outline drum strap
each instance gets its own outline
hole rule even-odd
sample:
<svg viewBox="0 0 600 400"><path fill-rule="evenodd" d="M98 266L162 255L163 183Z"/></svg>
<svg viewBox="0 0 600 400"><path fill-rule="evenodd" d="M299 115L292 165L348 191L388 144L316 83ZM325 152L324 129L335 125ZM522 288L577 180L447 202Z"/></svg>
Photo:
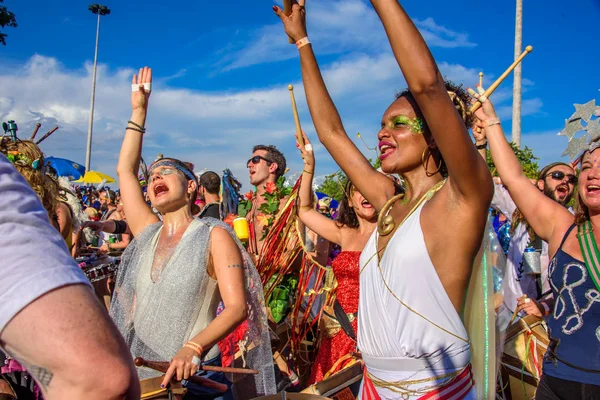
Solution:
<svg viewBox="0 0 600 400"><path fill-rule="evenodd" d="M600 253L593 232L593 228L590 221L587 221L578 226L578 231L577 236L582 253L584 257L585 264L591 279L594 283L598 291L600 291Z"/></svg>
<svg viewBox="0 0 600 400"><path fill-rule="evenodd" d="M357 338L351 323L346 313L337 299L336 299L333 306L335 316L339 323L342 328L347 335L349 337L356 342Z"/></svg>

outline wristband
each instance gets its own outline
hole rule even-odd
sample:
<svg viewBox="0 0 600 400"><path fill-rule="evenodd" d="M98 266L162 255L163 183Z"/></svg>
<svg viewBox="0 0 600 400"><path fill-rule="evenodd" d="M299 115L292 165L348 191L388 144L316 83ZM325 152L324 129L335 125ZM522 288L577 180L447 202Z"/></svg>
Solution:
<svg viewBox="0 0 600 400"><path fill-rule="evenodd" d="M544 312L543 316L545 316L549 315L551 311L549 306L544 302L542 300L541 304L544 310Z"/></svg>
<svg viewBox="0 0 600 400"><path fill-rule="evenodd" d="M311 43L308 38L309 37L305 37L301 39L300 39L296 42L297 48L300 49L305 46Z"/></svg>
<svg viewBox="0 0 600 400"><path fill-rule="evenodd" d="M500 123L500 119L498 118L492 118L482 122L485 129L486 128L495 125L499 125Z"/></svg>
<svg viewBox="0 0 600 400"><path fill-rule="evenodd" d="M200 356L201 356L203 352L203 350L202 346L198 344L191 341L189 341L183 346L189 348L197 352L199 357Z"/></svg>
<svg viewBox="0 0 600 400"><path fill-rule="evenodd" d="M313 175L314 173L315 172L306 171L308 170L303 170L303 172L308 174Z"/></svg>
<svg viewBox="0 0 600 400"><path fill-rule="evenodd" d="M476 145L476 149L480 150L485 149L487 148L488 142L486 141L485 143L478 145Z"/></svg>

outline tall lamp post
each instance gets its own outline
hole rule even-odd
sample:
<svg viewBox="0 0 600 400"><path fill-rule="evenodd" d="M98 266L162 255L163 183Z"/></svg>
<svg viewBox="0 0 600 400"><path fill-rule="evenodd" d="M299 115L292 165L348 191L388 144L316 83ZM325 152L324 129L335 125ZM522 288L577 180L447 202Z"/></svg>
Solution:
<svg viewBox="0 0 600 400"><path fill-rule="evenodd" d="M522 67L519 63L514 70L513 98L512 133L511 141L520 149L521 144L521 118L522 96ZM522 26L523 4L523 0L516 0L515 33L514 56L515 61L519 57L522 52Z"/></svg>
<svg viewBox="0 0 600 400"><path fill-rule="evenodd" d="M88 8L93 14L97 14L97 23L96 40L94 61L92 82L91 101L88 132L85 167L87 172L90 168L91 154L94 110L95 98L96 75L97 69L98 46L99 40L100 18L101 16L110 14L110 9L104 5L92 4Z"/></svg>

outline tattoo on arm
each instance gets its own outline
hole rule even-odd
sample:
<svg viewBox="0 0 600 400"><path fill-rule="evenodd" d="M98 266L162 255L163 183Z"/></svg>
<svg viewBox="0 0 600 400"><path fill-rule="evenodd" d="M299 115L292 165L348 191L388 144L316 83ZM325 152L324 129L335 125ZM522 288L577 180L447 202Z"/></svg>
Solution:
<svg viewBox="0 0 600 400"><path fill-rule="evenodd" d="M28 372L29 372L45 391L46 391L51 382L53 378L53 373L49 370L45 368L33 365L31 365L26 367Z"/></svg>
<svg viewBox="0 0 600 400"><path fill-rule="evenodd" d="M12 348L9 348L9 346L5 346L5 350L7 354L12 356L20 362L26 370L39 384L44 391L48 391L47 390L53 378L53 374L50 370L43 367L38 366L34 365Z"/></svg>
<svg viewBox="0 0 600 400"><path fill-rule="evenodd" d="M232 265L228 265L228 268L243 268L243 264L230 264Z"/></svg>

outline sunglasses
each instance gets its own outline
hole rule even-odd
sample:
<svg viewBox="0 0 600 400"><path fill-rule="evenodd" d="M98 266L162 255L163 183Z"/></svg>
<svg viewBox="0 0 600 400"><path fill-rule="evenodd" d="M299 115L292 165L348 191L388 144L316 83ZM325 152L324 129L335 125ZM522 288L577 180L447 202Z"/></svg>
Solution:
<svg viewBox="0 0 600 400"><path fill-rule="evenodd" d="M255 165L259 163L260 163L261 160L265 160L268 164L270 164L274 162L262 156L258 155L257 155L255 156L254 156L247 161L247 165L251 163Z"/></svg>
<svg viewBox="0 0 600 400"><path fill-rule="evenodd" d="M573 185L577 185L578 180L577 176L576 176L572 174L565 174L564 172L560 171L555 171L553 172L548 174L543 178L547 178L549 176L553 179L558 181L562 181L565 177L566 175L568 178L568 183Z"/></svg>

